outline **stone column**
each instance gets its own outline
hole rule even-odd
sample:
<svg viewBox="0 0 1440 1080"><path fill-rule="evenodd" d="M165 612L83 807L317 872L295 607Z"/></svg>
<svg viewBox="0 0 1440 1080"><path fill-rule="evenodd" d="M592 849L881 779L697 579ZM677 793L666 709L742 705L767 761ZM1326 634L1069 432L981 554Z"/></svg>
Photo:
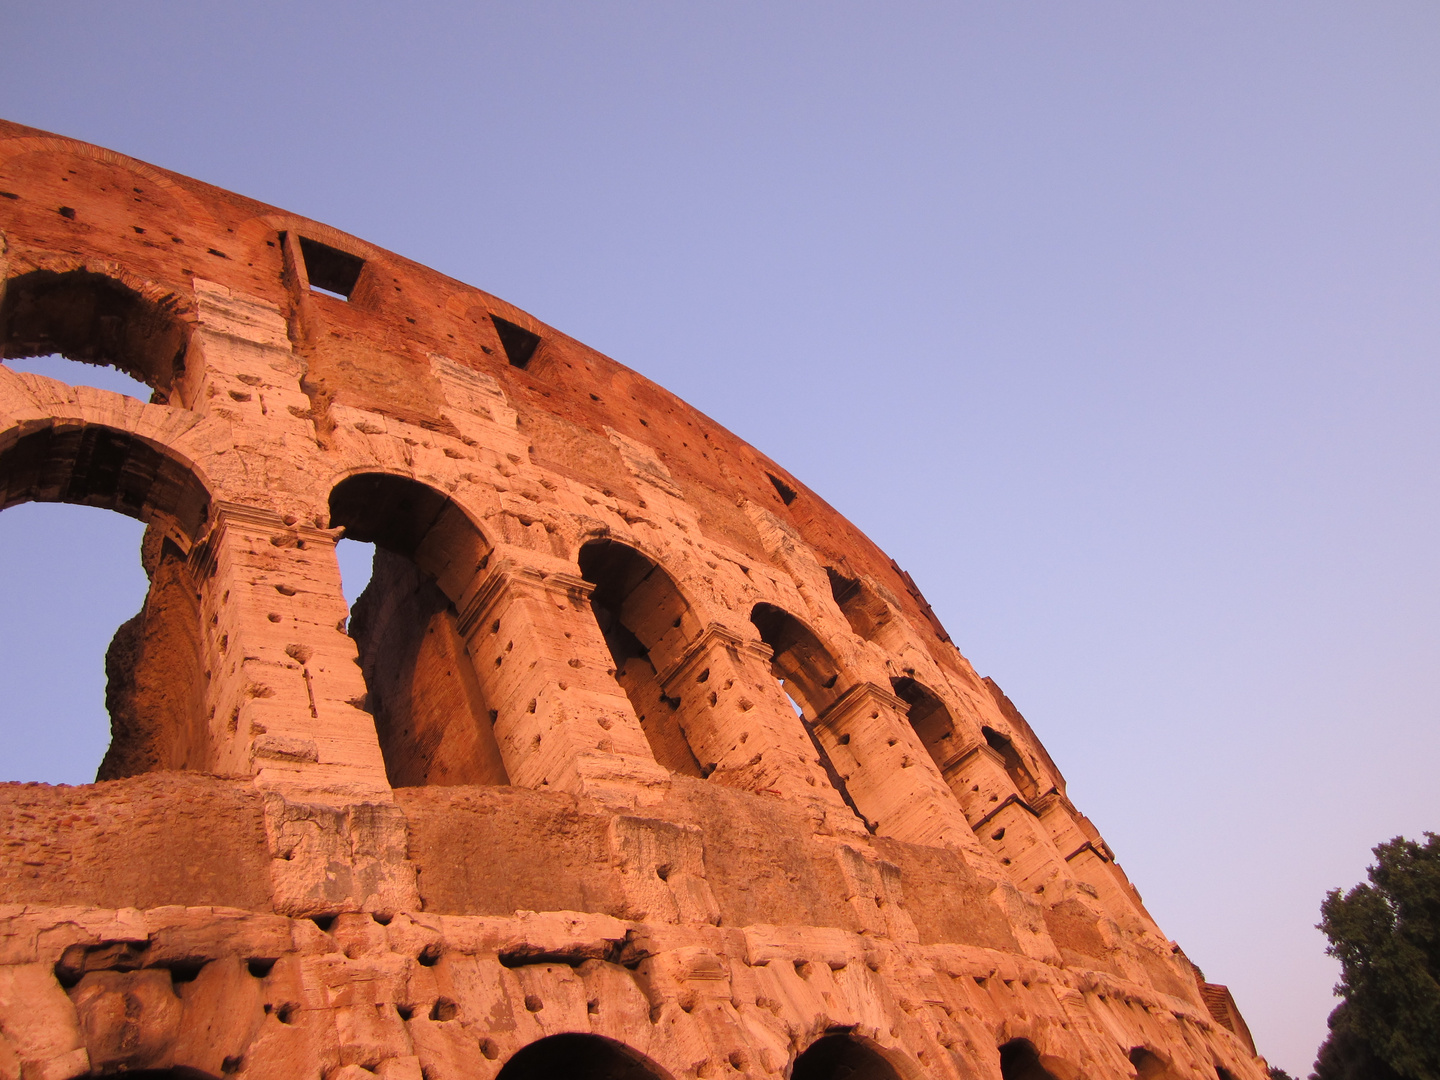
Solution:
<svg viewBox="0 0 1440 1080"><path fill-rule="evenodd" d="M1066 796L1053 789L1036 800L1036 812L1071 871L1077 878L1096 889L1102 902L1115 918L1123 924L1138 920L1145 928L1157 930L1133 886L1115 861L1113 854L1093 826L1077 812Z"/></svg>
<svg viewBox="0 0 1440 1080"><path fill-rule="evenodd" d="M667 696L676 701L679 722L703 772L713 780L747 790L823 801L839 813L849 815L839 794L831 784L799 719L770 670L771 648L758 640L747 640L713 622L658 676Z"/></svg>
<svg viewBox="0 0 1440 1080"><path fill-rule="evenodd" d="M277 912L300 915L359 909L390 912L418 907L413 870L406 860L404 817L393 803L371 715L363 710L365 692L354 643L343 630L346 612L331 532L296 524L266 510L219 502L211 532L194 557L202 618L207 638L207 705L215 772L252 777L265 794L266 827L271 850L272 889Z"/></svg>
<svg viewBox="0 0 1440 1080"><path fill-rule="evenodd" d="M1070 880L1073 876L1035 809L1020 796L1006 771L1003 757L982 742L942 765L945 779L957 797L974 834L1004 865L1014 881L1028 892L1041 892L1054 880Z"/></svg>
<svg viewBox="0 0 1440 1080"><path fill-rule="evenodd" d="M908 705L892 693L869 682L855 685L830 704L814 722L815 733L844 780L852 801L878 834L917 844L975 850L976 842L959 805L907 719Z"/></svg>
<svg viewBox="0 0 1440 1080"><path fill-rule="evenodd" d="M343 630L348 611L341 590L334 536L326 530L296 524L266 510L223 503L216 505L216 522L200 553L202 612L210 637L208 700L218 773L255 776L260 786L368 798L388 796L389 790L371 716L363 710L365 691L354 642Z"/></svg>
<svg viewBox="0 0 1440 1080"><path fill-rule="evenodd" d="M670 775L656 763L634 709L614 679L611 657L589 607L590 585L578 576L522 565L513 558L499 558L461 597L459 629L474 663L485 699L493 711L494 732L509 777L514 785L570 791L625 806L658 798Z"/></svg>

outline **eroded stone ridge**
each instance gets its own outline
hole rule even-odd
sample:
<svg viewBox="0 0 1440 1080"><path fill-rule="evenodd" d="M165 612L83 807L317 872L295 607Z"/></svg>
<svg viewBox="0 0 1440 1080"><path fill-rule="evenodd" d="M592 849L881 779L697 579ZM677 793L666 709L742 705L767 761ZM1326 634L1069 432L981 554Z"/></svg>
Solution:
<svg viewBox="0 0 1440 1080"><path fill-rule="evenodd" d="M94 786L0 785L0 1080L59 1080L140 1070L241 1080L519 1080L557 1074L608 1080L792 1076L796 1078L1253 1078L1265 1071L1232 999L1164 937L1020 713L959 654L909 576L791 474L653 383L496 298L322 225L94 147L0 122L0 345L6 358L56 354L122 369L151 387L149 402L0 368L0 505L57 500L105 507L146 521L147 602L117 633L107 664L113 741ZM351 613L342 595L335 546L341 535L377 544L374 578Z"/></svg>

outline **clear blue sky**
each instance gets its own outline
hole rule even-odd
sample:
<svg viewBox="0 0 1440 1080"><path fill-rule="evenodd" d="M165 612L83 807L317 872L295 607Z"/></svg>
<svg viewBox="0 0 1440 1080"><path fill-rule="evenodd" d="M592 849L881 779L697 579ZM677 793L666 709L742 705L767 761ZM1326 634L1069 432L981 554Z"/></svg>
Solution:
<svg viewBox="0 0 1440 1080"><path fill-rule="evenodd" d="M0 11L0 116L79 137L320 219L505 297L665 385L787 465L910 569L967 656L1011 694L1068 775L1072 796L1105 833L1161 923L1213 980L1229 983L1271 1062L1303 1075L1322 1036L1336 972L1314 927L1324 890L1360 880L1375 842L1440 826L1437 530L1440 392L1440 6L1417 2L762 3L385 4L76 4L50 0ZM103 747L99 658L113 627L139 607L138 528L97 510L22 506L1 515L0 722L16 778L86 780Z"/></svg>

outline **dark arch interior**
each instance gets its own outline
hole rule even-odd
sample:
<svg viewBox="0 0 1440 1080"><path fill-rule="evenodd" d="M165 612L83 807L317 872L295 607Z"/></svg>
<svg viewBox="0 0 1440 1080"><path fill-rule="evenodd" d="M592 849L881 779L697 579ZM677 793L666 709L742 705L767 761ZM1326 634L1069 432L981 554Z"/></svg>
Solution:
<svg viewBox="0 0 1440 1080"><path fill-rule="evenodd" d="M343 480L330 494L331 527L344 526L347 537L376 544L372 579L353 607L349 630L356 644L389 780L396 787L432 784L507 784L508 778L493 732L493 720L459 627L457 607L489 560L489 545L469 517L443 493L412 480L387 474L360 474Z"/></svg>
<svg viewBox="0 0 1440 1080"><path fill-rule="evenodd" d="M833 567L826 568L833 598L855 633L867 640L877 640L892 619L893 613L889 605L862 579L848 576Z"/></svg>
<svg viewBox="0 0 1440 1080"><path fill-rule="evenodd" d="M57 272L38 270L8 280L0 308L0 346L6 359L60 354L77 361L114 367L149 385L160 402L168 401L171 389L184 370L190 330L171 307L150 301L113 279L86 271Z"/></svg>
<svg viewBox="0 0 1440 1080"><path fill-rule="evenodd" d="M1006 771L1022 797L1031 802L1038 797L1039 791L1037 783L1012 742L1008 737L987 726L982 728L982 733L991 749L1002 757Z"/></svg>
<svg viewBox="0 0 1440 1080"><path fill-rule="evenodd" d="M909 705L907 717L934 761L943 771L959 750L953 718L938 696L911 677L906 676L891 679L895 694Z"/></svg>
<svg viewBox="0 0 1440 1080"><path fill-rule="evenodd" d="M814 1043L795 1060L791 1080L900 1080L900 1074L879 1052L866 1043L847 1034L832 1034L823 1037Z"/></svg>
<svg viewBox="0 0 1440 1080"><path fill-rule="evenodd" d="M666 695L658 674L679 659L698 628L689 606L668 574L640 552L615 540L601 539L584 544L578 556L583 578L595 585L590 604L615 664L616 678L634 707L658 763L672 772L699 778L703 772L686 738L678 716L679 701Z"/></svg>
<svg viewBox="0 0 1440 1080"><path fill-rule="evenodd" d="M804 711L806 719L812 722L840 696L836 688L839 673L837 665L814 633L796 618L774 605L759 603L752 610L751 618L763 641L773 649L772 670L790 696Z"/></svg>
<svg viewBox="0 0 1440 1080"><path fill-rule="evenodd" d="M74 503L114 510L128 516L174 528L186 538L185 547L199 535L209 515L209 493L192 471L144 440L115 429L94 425L48 426L21 437L0 450L0 509L26 501Z"/></svg>
<svg viewBox="0 0 1440 1080"><path fill-rule="evenodd" d="M814 723L841 694L836 688L839 676L838 667L816 635L795 617L773 605L761 603L752 608L751 619L764 641L772 650L771 669L774 676L795 705L814 749L832 785L861 820L868 821L856 806L847 786L815 733Z"/></svg>
<svg viewBox="0 0 1440 1080"><path fill-rule="evenodd" d="M0 509L26 502L72 503L109 509L148 523L140 559L151 582L141 611L118 628L106 654L106 704L111 722L112 741L96 777L103 780L168 769L204 768L208 760L208 730L204 707L204 638L196 583L188 555L209 516L209 494L190 469L141 438L96 424L43 428L21 437L0 450Z"/></svg>
<svg viewBox="0 0 1440 1080"><path fill-rule="evenodd" d="M1143 1047L1134 1047L1129 1054L1129 1058L1137 1073L1137 1080L1167 1080L1169 1073L1166 1064L1160 1057Z"/></svg>
<svg viewBox="0 0 1440 1080"><path fill-rule="evenodd" d="M590 1034L561 1034L544 1038L523 1048L509 1059L498 1075L497 1080L644 1080L666 1080L665 1073L641 1055L614 1041Z"/></svg>
<svg viewBox="0 0 1440 1080"><path fill-rule="evenodd" d="M1044 1067L1036 1047L1028 1039L1015 1039L1001 1046L1000 1051L1002 1080L1056 1080L1053 1074Z"/></svg>

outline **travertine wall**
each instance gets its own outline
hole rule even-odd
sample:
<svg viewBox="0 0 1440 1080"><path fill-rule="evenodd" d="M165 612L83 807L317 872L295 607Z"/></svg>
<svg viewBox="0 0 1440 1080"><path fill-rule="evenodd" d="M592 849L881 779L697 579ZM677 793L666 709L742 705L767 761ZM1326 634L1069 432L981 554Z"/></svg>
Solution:
<svg viewBox="0 0 1440 1080"><path fill-rule="evenodd" d="M214 1077L475 1080L566 1072L589 1076L1139 1077L1260 1077L1264 1072L1233 1002L1164 937L1012 703L958 653L908 576L797 479L661 388L499 300L331 229L95 147L0 123L0 336L6 357L59 353L128 370L154 390L150 403L0 368L0 479L5 503L52 499L108 507L148 522L143 558L153 583L144 610L118 633L108 661L115 740L96 785L0 787L0 1080L49 1080L161 1068ZM341 533L379 544L375 577L349 623L334 550Z"/></svg>

